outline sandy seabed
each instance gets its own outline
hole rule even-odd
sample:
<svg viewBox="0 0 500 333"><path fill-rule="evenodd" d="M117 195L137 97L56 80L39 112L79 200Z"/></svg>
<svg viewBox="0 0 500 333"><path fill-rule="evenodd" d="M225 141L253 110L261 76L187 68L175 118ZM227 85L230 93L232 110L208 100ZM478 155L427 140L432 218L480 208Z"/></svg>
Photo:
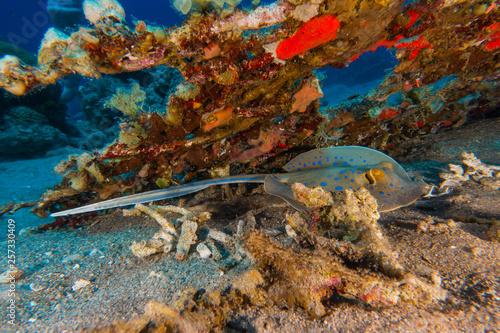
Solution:
<svg viewBox="0 0 500 333"><path fill-rule="evenodd" d="M231 264L226 260L202 259L192 247L187 261L177 261L172 254L159 254L144 258L136 258L129 248L132 242L150 238L159 228L158 222L146 216L123 216L120 210L112 210L105 215L83 217L84 226L79 229L60 229L42 232L25 232L29 228L53 221L39 219L25 209L0 219L3 254L0 261L0 272L7 271L6 238L9 218L15 221L17 235L15 245L17 266L24 273L15 283L16 317L14 327L8 323L9 285L0 285L0 332L69 332L102 327L140 317L149 301L171 304L179 296L179 292L191 286L199 290L227 289L255 264L249 256ZM245 305L233 312L218 330L228 332L496 332L500 330L500 242L491 239L491 223L500 220L500 190L469 181L448 195L421 201L393 212L382 213L379 222L404 267L422 279L438 274L442 286L448 293L447 300L424 304L398 304L391 307L375 309L360 302L329 302L324 316L315 319L299 307ZM241 196L230 197L221 188L209 189L198 195L169 202L197 211L210 211L213 217L199 226L198 241L204 241L208 228L234 235L239 220L252 214L255 218L255 228L264 231L273 230L274 240L286 248L292 241L285 232L285 214L294 210L286 205L273 203L253 185ZM444 131L421 141L411 155L413 159L402 163L412 177L418 177L428 182L438 183L438 173L450 163L461 164L461 151L472 152L485 163L500 165L500 119L488 119L472 123L458 130ZM50 171L65 155L57 155L43 159L1 163L0 203L34 200L60 179ZM433 221L436 226L444 226L451 218L457 227L423 232L418 226L420 221ZM77 292L71 288L81 279L91 283Z"/></svg>

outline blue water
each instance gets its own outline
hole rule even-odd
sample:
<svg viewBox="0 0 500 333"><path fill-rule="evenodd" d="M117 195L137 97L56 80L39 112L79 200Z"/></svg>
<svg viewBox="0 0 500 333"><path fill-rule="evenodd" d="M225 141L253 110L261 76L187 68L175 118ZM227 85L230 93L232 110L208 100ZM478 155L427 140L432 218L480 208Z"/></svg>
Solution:
<svg viewBox="0 0 500 333"><path fill-rule="evenodd" d="M8 41L29 51L35 54L46 30L52 26L46 7L47 0L21 0L13 1L3 0L0 4L0 39L4 41ZM177 14L171 6L169 0L148 0L146 5L140 1L127 0L120 2L125 9L127 16L127 21L130 22L135 18L155 23L166 26L172 26L182 22L181 16Z"/></svg>

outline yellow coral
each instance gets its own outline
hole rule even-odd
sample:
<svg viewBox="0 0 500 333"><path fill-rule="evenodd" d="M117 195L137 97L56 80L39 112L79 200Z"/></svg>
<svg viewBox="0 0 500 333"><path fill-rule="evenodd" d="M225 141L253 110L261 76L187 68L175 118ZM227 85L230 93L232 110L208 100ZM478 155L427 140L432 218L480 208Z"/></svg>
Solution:
<svg viewBox="0 0 500 333"><path fill-rule="evenodd" d="M115 95L113 95L111 99L106 102L105 105L107 107L115 108L132 118L136 118L142 107L142 103L146 100L146 94L140 87L139 83L133 83L130 89L124 89L118 88Z"/></svg>

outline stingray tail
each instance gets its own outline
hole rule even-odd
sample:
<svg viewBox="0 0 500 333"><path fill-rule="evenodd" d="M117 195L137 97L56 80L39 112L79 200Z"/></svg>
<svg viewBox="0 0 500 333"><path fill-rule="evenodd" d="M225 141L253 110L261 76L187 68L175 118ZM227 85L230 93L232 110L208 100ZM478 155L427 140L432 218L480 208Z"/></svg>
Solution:
<svg viewBox="0 0 500 333"><path fill-rule="evenodd" d="M51 214L50 217L57 217L89 212L113 208L126 206L178 197L200 191L210 186L237 183L263 183L265 179L266 175L238 175L200 181L187 184L180 186L166 188L132 195L113 199L88 205Z"/></svg>

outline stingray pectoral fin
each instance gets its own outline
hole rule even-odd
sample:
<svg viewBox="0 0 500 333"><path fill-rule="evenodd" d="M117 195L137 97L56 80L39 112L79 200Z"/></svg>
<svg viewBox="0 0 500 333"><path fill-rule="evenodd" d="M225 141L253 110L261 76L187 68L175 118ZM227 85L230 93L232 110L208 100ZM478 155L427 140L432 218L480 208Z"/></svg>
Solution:
<svg viewBox="0 0 500 333"><path fill-rule="evenodd" d="M287 202L291 206L298 210L306 210L307 207L298 202L295 198L292 190L290 185L279 181L278 179L272 175L268 175L264 181L264 188L267 193L281 198Z"/></svg>
<svg viewBox="0 0 500 333"><path fill-rule="evenodd" d="M376 198L379 212L385 212L394 210L412 204L429 191L429 185L421 181L410 182L405 182L397 184L394 188L387 190L383 189L369 192Z"/></svg>
<svg viewBox="0 0 500 333"><path fill-rule="evenodd" d="M391 170L395 173L404 181L411 181L405 170L391 157L380 152L369 148L357 146L341 146L339 147L333 147L316 149L299 155L290 161L283 167L286 172L297 172L310 170L314 170L331 167L345 168L349 169L355 167L362 168L383 163L381 167L391 165Z"/></svg>

